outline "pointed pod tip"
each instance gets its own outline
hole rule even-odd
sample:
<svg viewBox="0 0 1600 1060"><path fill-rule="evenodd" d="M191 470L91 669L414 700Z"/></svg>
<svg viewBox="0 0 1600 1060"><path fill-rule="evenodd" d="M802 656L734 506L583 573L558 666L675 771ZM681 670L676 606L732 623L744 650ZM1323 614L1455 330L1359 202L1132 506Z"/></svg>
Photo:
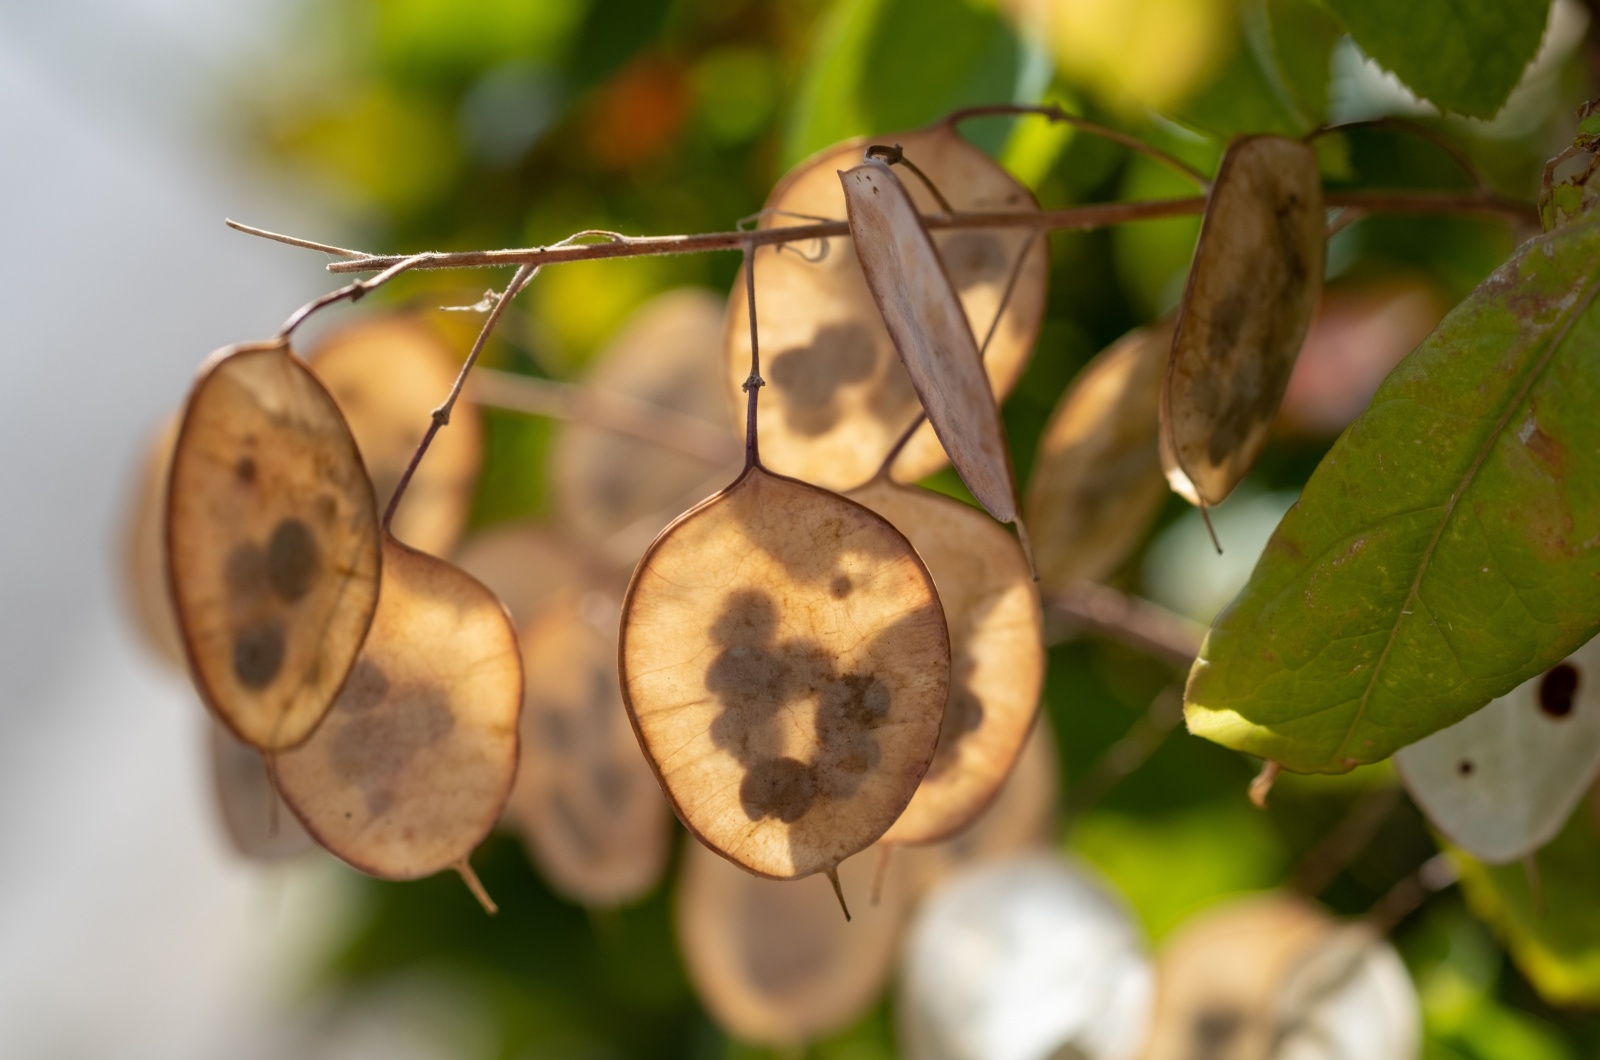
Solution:
<svg viewBox="0 0 1600 1060"><path fill-rule="evenodd" d="M842 889L836 866L823 870L831 885L847 922L853 919L847 905Z"/></svg>
<svg viewBox="0 0 1600 1060"><path fill-rule="evenodd" d="M464 858L453 866L453 867L488 915L494 915L498 913L498 908L466 859Z"/></svg>
<svg viewBox="0 0 1600 1060"><path fill-rule="evenodd" d="M1223 555L1224 551L1209 515L1209 507L1202 502L1198 507L1202 520L1218 556Z"/></svg>
<svg viewBox="0 0 1600 1060"><path fill-rule="evenodd" d="M1249 798L1253 805L1260 809L1266 808L1270 791L1277 777L1281 771L1281 765L1275 761L1267 760L1258 774L1250 783L1248 790Z"/></svg>
<svg viewBox="0 0 1600 1060"><path fill-rule="evenodd" d="M1040 578L1029 536L1022 518L1018 515L1013 518L1012 523L1017 532L1018 540L1031 575L1033 582L1038 583Z"/></svg>

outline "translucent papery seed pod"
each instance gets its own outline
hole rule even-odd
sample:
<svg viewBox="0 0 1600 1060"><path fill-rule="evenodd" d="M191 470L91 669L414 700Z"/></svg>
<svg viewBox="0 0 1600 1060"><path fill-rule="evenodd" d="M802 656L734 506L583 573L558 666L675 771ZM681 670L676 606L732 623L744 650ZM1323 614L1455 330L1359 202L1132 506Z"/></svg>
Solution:
<svg viewBox="0 0 1600 1060"><path fill-rule="evenodd" d="M649 542L673 518L708 495L737 472L741 454L722 392L720 350L723 312L721 302L705 290L685 288L658 295L636 311L599 353L582 382L587 400L612 420L613 427L579 421L558 425L551 445L551 476L559 517L575 534L620 567L632 566ZM656 432L671 431L688 443L675 448L633 436L615 427L632 417Z"/></svg>
<svg viewBox="0 0 1600 1060"><path fill-rule="evenodd" d="M971 867L951 877L928 897L912 923L903 954L898 1019L901 1048L910 1060L1038 1060L1066 1056L1088 1060L1133 1060L1147 1033L1154 973L1140 932L1123 903L1085 871L1053 854L1031 854Z"/></svg>
<svg viewBox="0 0 1600 1060"><path fill-rule="evenodd" d="M1554 838L1600 773L1600 640L1592 641L1546 673L1527 682L1459 722L1399 751L1394 759L1408 791L1431 823L1455 844L1490 865L1514 861L1529 854Z"/></svg>
<svg viewBox="0 0 1600 1060"><path fill-rule="evenodd" d="M181 669L186 665L182 637L176 623L167 575L165 552L165 510L169 476L178 427L175 417L162 425L149 440L132 496L128 498L122 542L122 573L129 616L140 639L156 658Z"/></svg>
<svg viewBox="0 0 1600 1060"><path fill-rule="evenodd" d="M687 970L695 992L719 1024L735 1037L770 1046L800 1046L844 1029L862 1016L879 997L891 972L904 918L904 902L893 891L871 906L858 902L854 921L846 922L822 880L772 881L750 875L695 843L685 851L676 901L676 930ZM839 865L839 879L850 894L865 894L872 874L872 856L861 853Z"/></svg>
<svg viewBox="0 0 1600 1060"><path fill-rule="evenodd" d="M220 725L210 721L207 750L219 820L233 849L244 858L262 861L274 861L300 856L317 848L315 843L282 800L272 783L265 761L259 751L238 741Z"/></svg>
<svg viewBox="0 0 1600 1060"><path fill-rule="evenodd" d="M848 238L835 237L821 245L795 244L789 251L758 254L755 277L761 300L760 319L766 404L759 428L762 459L773 470L838 490L865 484L921 410L917 395L890 338ZM1023 227L933 232L933 241L979 342L995 327L982 362L994 396L1005 397L1027 364L1043 316L1048 276L1047 245ZM841 143L798 165L772 190L760 223L763 229L809 223L815 218L844 220L847 207L837 172L857 165L869 143L898 144L958 210L1017 211L1038 210L1032 195L992 159L942 123L927 128ZM749 318L742 276L730 295L724 338L727 390L740 408L750 363ZM932 429L924 424L897 457L892 473L898 481L915 481L943 467L948 460ZM920 211L939 212L941 208L924 186L912 180L907 189ZM1021 264L1009 302L1004 293L1020 258Z"/></svg>
<svg viewBox="0 0 1600 1060"><path fill-rule="evenodd" d="M563 591L591 574L594 565L585 551L552 529L531 521L497 525L469 536L455 555L453 562L492 591L505 605L519 631L527 629Z"/></svg>
<svg viewBox="0 0 1600 1060"><path fill-rule="evenodd" d="M672 835L671 813L630 725L617 681L618 597L596 589L569 589L558 596L522 634L525 689L521 726L522 762L505 815L528 840L537 865L556 891L591 907L610 907L633 901L652 890L664 872Z"/></svg>
<svg viewBox="0 0 1600 1060"><path fill-rule="evenodd" d="M452 388L461 360L439 333L419 318L395 315L367 317L332 332L312 350L307 360L331 392L349 424L373 482L378 505L386 507L431 420L433 410ZM437 556L450 553L465 525L482 460L483 430L478 409L469 402L458 402L451 413L449 429L437 432L425 460L417 466L391 527L395 536L412 547Z"/></svg>

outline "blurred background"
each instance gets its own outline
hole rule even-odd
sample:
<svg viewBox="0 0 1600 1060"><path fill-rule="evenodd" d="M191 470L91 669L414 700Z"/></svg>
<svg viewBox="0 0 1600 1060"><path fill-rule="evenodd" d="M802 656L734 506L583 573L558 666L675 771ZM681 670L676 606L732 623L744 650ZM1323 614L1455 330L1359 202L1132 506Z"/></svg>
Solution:
<svg viewBox="0 0 1600 1060"><path fill-rule="evenodd" d="M318 254L230 233L222 218L380 252L544 244L589 227L643 235L723 230L755 210L790 166L845 137L910 129L964 104L1053 101L1153 141L1209 173L1228 136L1398 113L1445 132L1508 195L1532 200L1543 161L1571 141L1575 105L1595 94L1597 32L1591 11L1573 0L1552 6L1537 57L1495 119L1446 118L1366 57L1324 8L1304 0L786 0L324 0L320 3L174 0L8 0L0 5L0 233L6 383L4 708L0 716L0 1054L23 1057L889 1057L901 1055L892 968L803 1048L740 1040L686 973L681 944L686 839L679 828L662 878L622 909L592 910L551 890L515 833L495 833L474 860L502 912L488 919L453 875L400 885L365 878L321 853L258 864L229 847L211 790L207 722L183 676L143 647L129 619L123 553L148 446L210 349L271 334L295 306L336 285ZM1338 778L1283 778L1264 812L1244 799L1256 762L1171 729L1170 693L1182 670L1109 640L1056 630L1045 695L1060 793L1046 835L1118 896L1150 953L1200 908L1319 874L1319 901L1338 915L1363 915L1410 882L1439 846L1385 765ZM1330 243L1327 291L1268 455L1214 519L1228 551L1216 557L1193 510L1170 498L1111 582L1204 624L1232 595L1312 467L1393 365L1514 246L1504 222L1379 216L1347 227ZM1511 957L1517 924L1447 886L1399 921L1392 936L1418 996L1429 1057L1590 1057L1600 1050L1600 1019L1542 993ZM1199 221L1184 219L1052 237L1049 312L1033 358L1003 409L1020 483L1027 480L1040 431L1073 376L1099 349L1177 304ZM526 376L576 381L637 308L684 286L726 297L737 254L562 265L538 278L489 350L487 364ZM985 119L965 128L1048 206L1190 194L1182 179L1109 143L1031 120ZM469 532L561 516L550 479L551 420L486 410L483 463L466 516ZM1466 189L1471 182L1436 145L1380 129L1324 139L1319 154L1330 187ZM476 321L430 308L473 303L503 273L407 276L356 308L336 307L306 329L308 342L364 315L409 308L463 351ZM1325 841L1334 833L1360 837L1330 862ZM948 471L930 484L960 496Z"/></svg>

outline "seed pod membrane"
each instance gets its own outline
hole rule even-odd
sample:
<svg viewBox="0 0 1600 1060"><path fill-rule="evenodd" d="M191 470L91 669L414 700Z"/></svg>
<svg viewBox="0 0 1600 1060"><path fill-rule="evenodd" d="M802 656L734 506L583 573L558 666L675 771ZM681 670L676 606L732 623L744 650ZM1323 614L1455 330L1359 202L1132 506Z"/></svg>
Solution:
<svg viewBox="0 0 1600 1060"><path fill-rule="evenodd" d="M1044 431L1027 490L1026 511L1041 582L1048 592L1061 592L1080 581L1098 581L1115 572L1142 539L1167 494L1158 445L1158 409L1173 326L1168 322L1131 332L1089 363L1060 401Z"/></svg>
<svg viewBox="0 0 1600 1060"><path fill-rule="evenodd" d="M889 520L906 535L934 579L949 629L951 649L951 684L937 748L927 772L907 808L880 841L884 843L924 843L946 838L971 823L989 804L1019 756L1036 714L1046 665L1039 594L1019 545L1005 530L973 507L927 490L901 486L879 479L848 495Z"/></svg>
<svg viewBox="0 0 1600 1060"><path fill-rule="evenodd" d="M1397 752L1394 759L1408 790L1435 827L1479 860L1493 864L1515 861L1554 839L1600 770L1600 642L1594 640L1543 675L1525 683L1461 721Z"/></svg>
<svg viewBox="0 0 1600 1060"><path fill-rule="evenodd" d="M355 660L377 604L380 557L374 495L351 434L330 395L284 342L236 346L218 353L203 370L188 399L175 447L167 497L166 551L174 609L198 692L216 716L243 740L263 750L286 749L304 740L323 718Z"/></svg>
<svg viewBox="0 0 1600 1060"><path fill-rule="evenodd" d="M712 463L663 446L587 423L560 424L551 443L551 477L560 516L580 540L595 542L619 565L631 566L651 539L673 518L706 495L736 472L732 463ZM641 404L658 416L686 418L702 429L698 433L725 432L730 459L735 460L739 451L722 391L720 350L723 306L713 295L699 289L685 288L657 296L634 313L600 353L584 381L585 390L599 400Z"/></svg>
<svg viewBox="0 0 1600 1060"><path fill-rule="evenodd" d="M174 418L163 425L150 440L126 517L122 556L125 596L135 630L146 647L159 659L180 668L185 666L184 646L176 623L166 572L164 524L169 474L178 425Z"/></svg>
<svg viewBox="0 0 1600 1060"><path fill-rule="evenodd" d="M684 855L676 906L677 933L688 975L698 997L720 1025L737 1038L766 1045L796 1047L841 1030L853 1023L875 1002L888 978L904 920L904 903L896 892L887 893L876 905L865 902L872 872L872 856L860 853L837 867L842 887L851 897L856 917L846 923L829 888L821 881L773 881L746 874L698 844L690 844Z"/></svg>
<svg viewBox="0 0 1600 1060"><path fill-rule="evenodd" d="M332 333L313 350L308 361L336 400L354 436L372 480L378 504L386 507L432 418L432 412L450 390L459 371L461 361L439 334L418 318L401 316L368 317ZM443 556L454 547L468 516L482 458L482 429L479 411L470 402L460 401L452 410L449 428L437 433L423 462L418 465L390 528L397 538L422 551Z"/></svg>
<svg viewBox="0 0 1600 1060"><path fill-rule="evenodd" d="M873 843L904 810L933 756L948 691L950 659L944 616L929 574L904 536L868 509L823 490L754 467L663 531L636 569L623 609L620 660L623 692L636 732L680 819L711 848L757 874L786 880L832 870L841 860Z"/></svg>
<svg viewBox="0 0 1600 1060"><path fill-rule="evenodd" d="M315 843L283 802L272 784L263 756L254 748L239 742L222 725L211 722L208 746L214 791L221 823L234 850L244 857L255 860L270 861L296 857L315 849Z"/></svg>
<svg viewBox="0 0 1600 1060"><path fill-rule="evenodd" d="M853 243L862 272L933 429L962 480L984 508L1002 522L1014 522L1018 515L1009 454L994 394L986 376L973 329L909 193L886 164L871 160L841 174Z"/></svg>
<svg viewBox="0 0 1600 1060"><path fill-rule="evenodd" d="M470 536L453 559L456 565L490 589L505 605L518 629L525 630L538 618L542 610L582 576L588 565L580 549L551 530L530 521L497 526Z"/></svg>
<svg viewBox="0 0 1600 1060"><path fill-rule="evenodd" d="M540 869L557 891L589 906L610 907L633 901L652 889L664 871L671 833L671 815L630 725L620 694L617 673L617 600L608 594L592 590L564 592L522 636L526 685L520 730L523 760L506 814L527 838Z"/></svg>
<svg viewBox="0 0 1600 1060"><path fill-rule="evenodd" d="M310 833L331 852L363 872L389 879L412 879L460 866L497 821L510 791L518 760L517 726L522 697L522 670L515 632L501 603L482 585L450 564L385 538L383 588L376 617L362 653L323 724L303 745L269 759L280 792Z"/></svg>
<svg viewBox="0 0 1600 1060"><path fill-rule="evenodd" d="M1172 489L1196 506L1220 504L1250 468L1264 445L1310 323L1323 278L1325 237L1323 198L1314 150L1302 141L1267 135L1236 138L1227 148L1213 186L1177 321L1160 408L1162 462Z"/></svg>
<svg viewBox="0 0 1600 1060"><path fill-rule="evenodd" d="M764 251L755 257L765 387L759 437L763 462L773 470L830 488L849 489L867 481L920 410L916 393L885 328L848 238L836 237L821 243L797 243L784 252ZM868 143L899 144L958 210L1019 211L1038 209L1031 193L988 156L944 124L836 145L799 165L779 183L767 200L762 229L809 224L809 217L843 219L847 211L837 172L858 164ZM1048 276L1047 244L1021 228L933 232L933 240L958 293L972 332L981 339L995 321L1012 267L1024 253L1014 290L984 356L984 367L995 395L1008 394L1028 361L1043 315ZM742 273L730 295L724 335L728 388L741 412L750 362L748 307ZM892 473L898 481L915 481L943 467L948 461L931 427L924 423L897 457ZM919 181L907 187L921 211L936 212L942 209Z"/></svg>

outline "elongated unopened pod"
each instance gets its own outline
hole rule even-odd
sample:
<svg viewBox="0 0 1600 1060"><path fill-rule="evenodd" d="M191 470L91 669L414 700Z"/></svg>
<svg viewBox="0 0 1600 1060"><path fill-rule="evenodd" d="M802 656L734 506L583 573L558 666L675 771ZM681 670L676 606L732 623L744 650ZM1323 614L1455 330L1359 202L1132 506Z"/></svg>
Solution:
<svg viewBox="0 0 1600 1060"><path fill-rule="evenodd" d="M197 690L216 716L244 741L265 751L287 748L302 742L323 719L356 659L377 604L380 563L379 533L372 487L346 422L328 392L283 341L239 346L220 351L204 366L185 407L173 456L167 496L166 552L174 609Z"/></svg>
<svg viewBox="0 0 1600 1060"><path fill-rule="evenodd" d="M1207 507L1223 501L1252 466L1264 445L1306 334L1320 289L1324 270L1325 228L1322 190L1315 152L1303 141L1260 134L1238 138L1228 145L1214 182L1176 324L1161 405L1161 456L1171 488L1193 504Z"/></svg>
<svg viewBox="0 0 1600 1060"><path fill-rule="evenodd" d="M651 546L636 570L624 604L620 651L622 690L637 734L680 818L705 844L753 872L782 880L833 871L840 861L876 841L905 809L933 756L949 689L950 651L943 613L929 572L903 535L867 507L752 465L729 487L676 520Z"/></svg>
<svg viewBox="0 0 1600 1060"><path fill-rule="evenodd" d="M384 581L378 611L362 653L328 717L304 745L268 758L281 794L312 835L331 852L363 872L390 879L413 879L454 867L471 881L465 859L498 821L512 786L518 755L517 725L522 698L522 671L516 635L504 607L485 587L453 566L386 537L384 545Z"/></svg>
<svg viewBox="0 0 1600 1060"><path fill-rule="evenodd" d="M865 484L919 412L918 397L887 333L849 238L836 237L758 256L755 275L760 295L765 408L759 430L763 461L775 471L839 490ZM1022 227L933 232L933 239L973 333L981 340L993 330L983 363L994 395L1008 394L1026 365L1043 316L1048 276L1047 245ZM778 184L767 200L761 228L807 225L817 218L844 220L847 208L837 172L858 165L869 143L897 144L938 186L955 209L978 211L1037 211L1034 196L985 153L942 124L838 144L801 163ZM741 408L750 359L748 310L742 278L734 283L724 334L729 390ZM898 481L915 481L941 468L948 461L932 428L924 424L898 455L892 471ZM942 209L927 189L916 181L907 188L918 210L936 212ZM1004 297L1015 271L1010 300Z"/></svg>

